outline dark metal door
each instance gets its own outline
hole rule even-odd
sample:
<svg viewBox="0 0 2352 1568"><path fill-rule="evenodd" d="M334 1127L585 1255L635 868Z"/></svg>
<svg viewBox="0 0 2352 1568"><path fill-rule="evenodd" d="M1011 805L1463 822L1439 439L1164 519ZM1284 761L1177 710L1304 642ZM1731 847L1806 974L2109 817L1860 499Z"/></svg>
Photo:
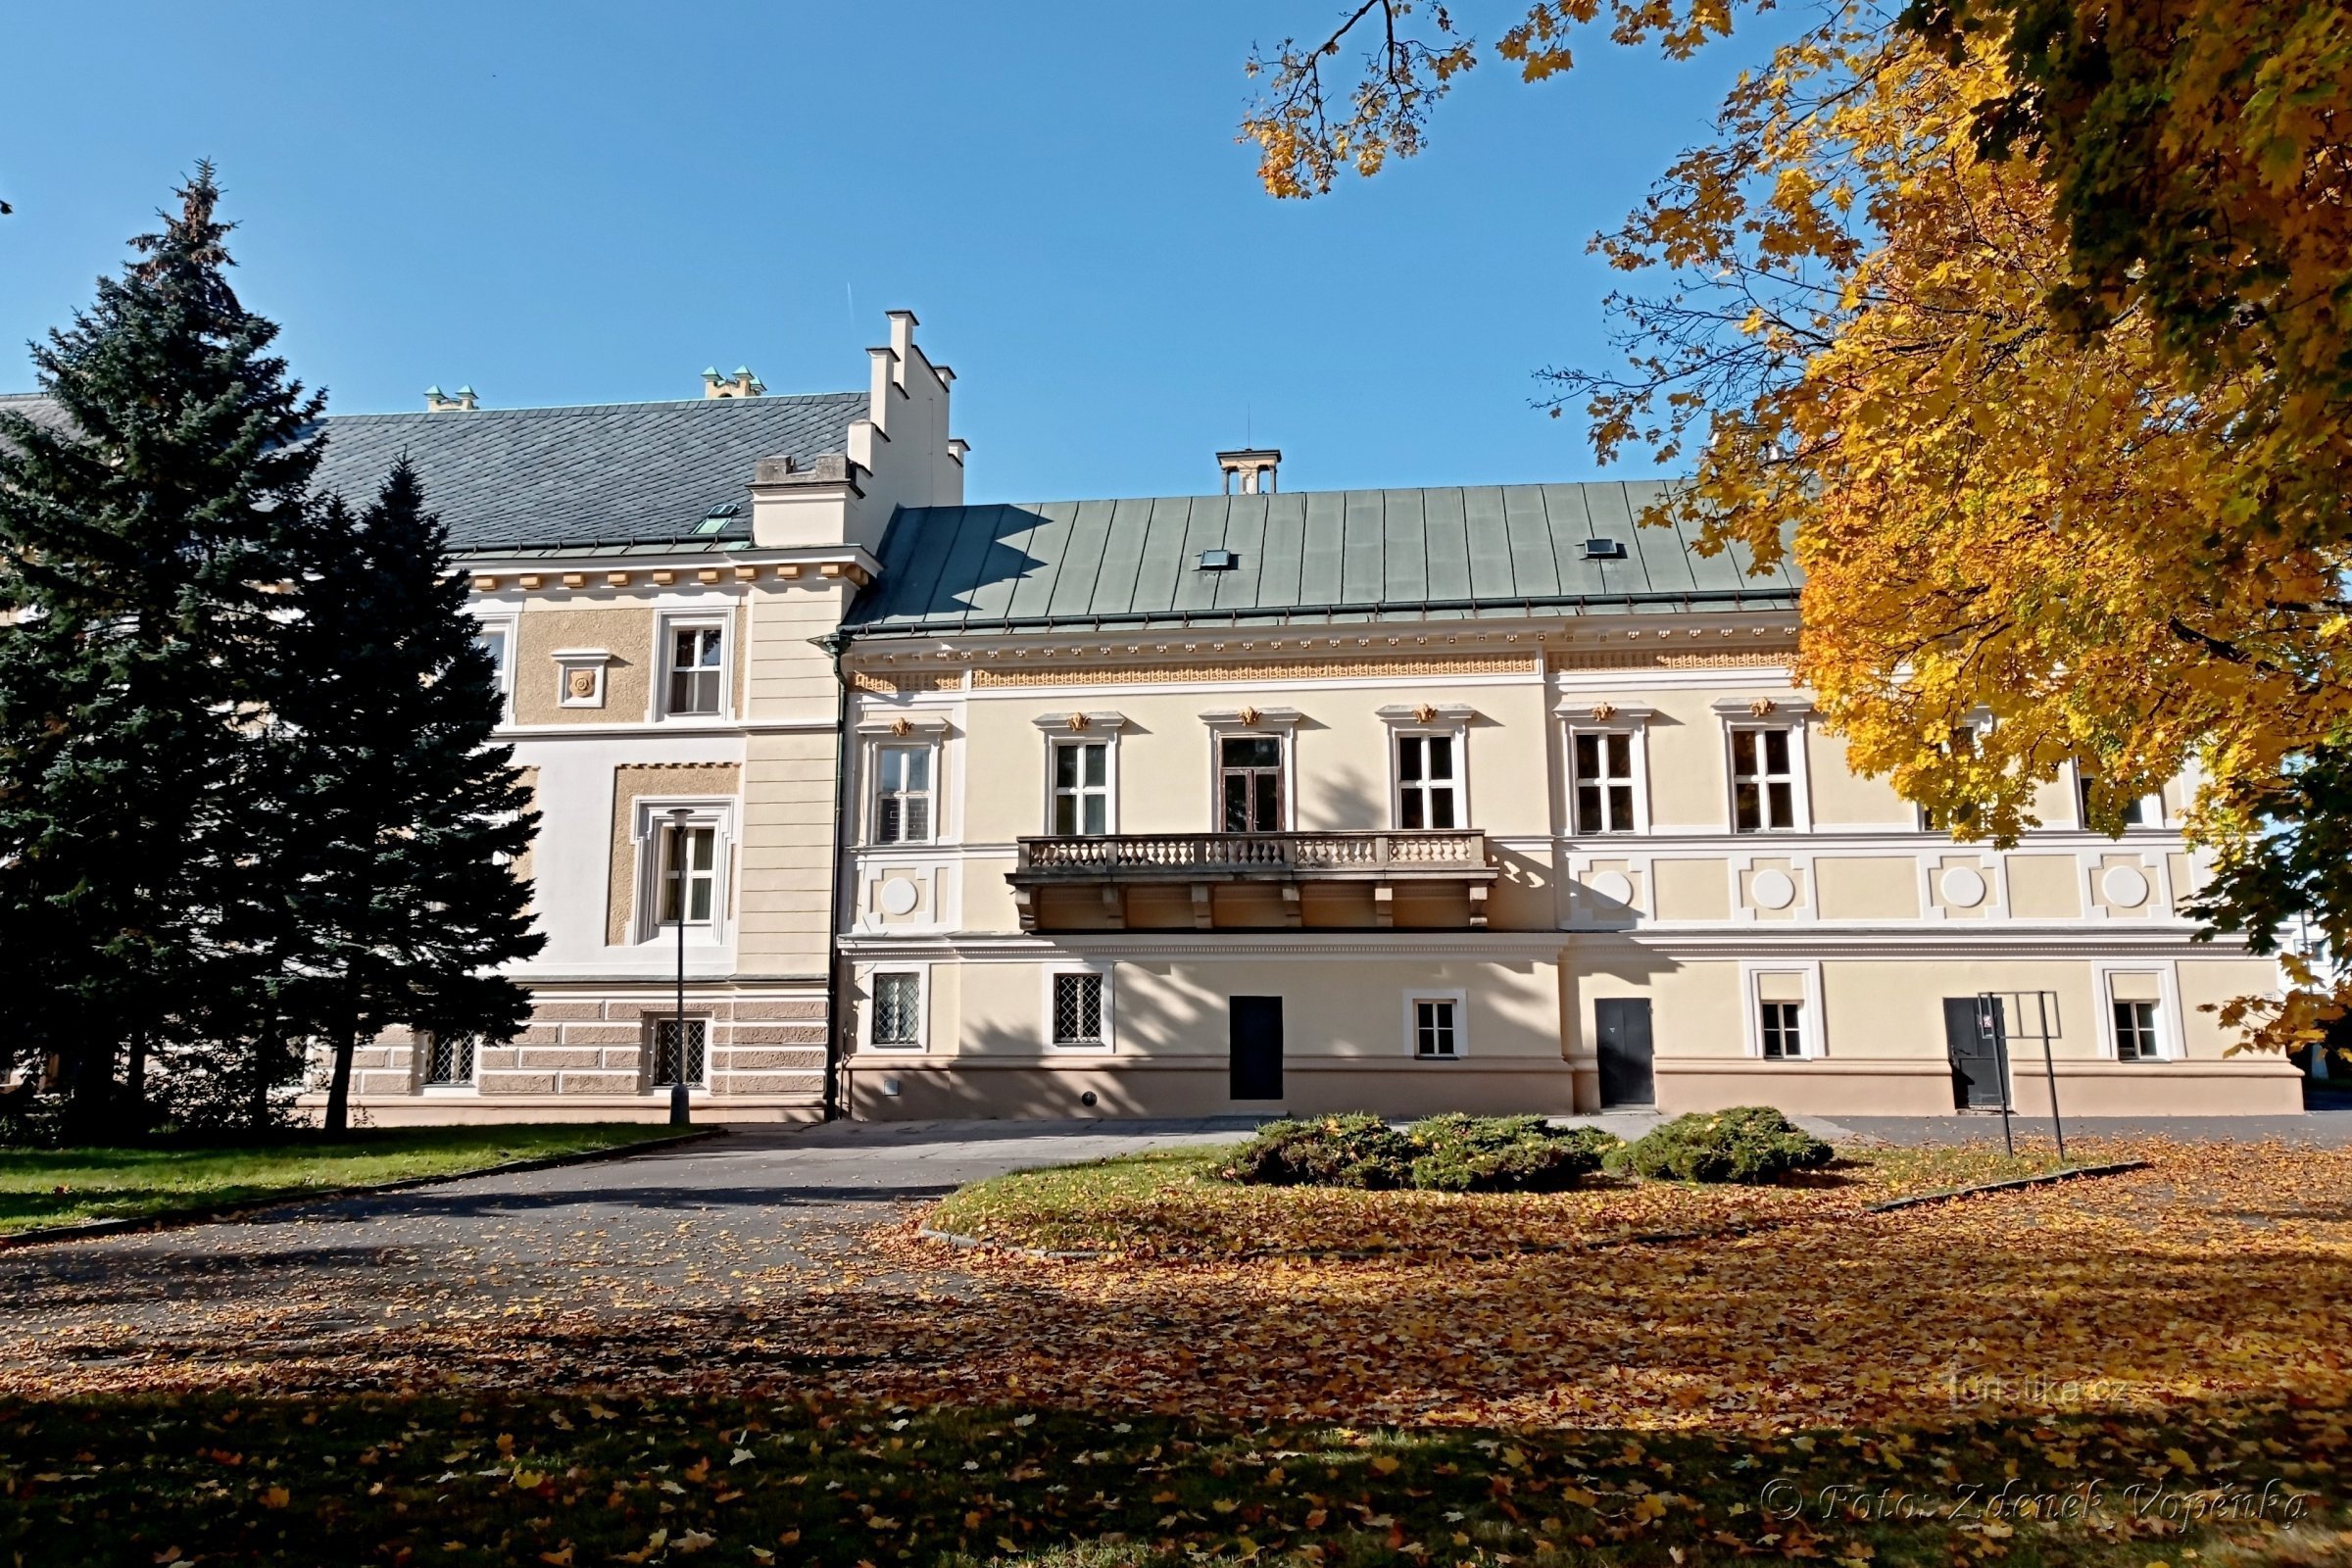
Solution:
<svg viewBox="0 0 2352 1568"><path fill-rule="evenodd" d="M1237 1101L1279 1101L1284 1098L1282 999L1278 997L1238 996L1229 998L1230 1098Z"/></svg>
<svg viewBox="0 0 2352 1568"><path fill-rule="evenodd" d="M1604 1108L1623 1105L1650 1105L1654 1103L1652 1024L1651 1004L1647 998L1598 999L1594 1002L1601 1104Z"/></svg>
<svg viewBox="0 0 2352 1568"><path fill-rule="evenodd" d="M1956 1108L2002 1108L2006 1102L2003 1078L2004 1045L1999 1009L1978 997L1944 998L1943 1004Z"/></svg>

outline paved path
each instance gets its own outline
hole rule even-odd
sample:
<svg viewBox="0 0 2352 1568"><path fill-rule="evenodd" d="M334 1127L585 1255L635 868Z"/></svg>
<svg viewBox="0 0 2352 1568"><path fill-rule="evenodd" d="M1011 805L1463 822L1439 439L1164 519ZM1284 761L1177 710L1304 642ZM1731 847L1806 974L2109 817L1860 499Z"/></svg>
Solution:
<svg viewBox="0 0 2352 1568"><path fill-rule="evenodd" d="M1020 1168L1242 1136L1250 1119L1193 1121L861 1124L736 1131L716 1140L620 1160L456 1182L394 1194L284 1207L215 1225L0 1251L0 1365L40 1344L133 1328L159 1348L250 1335L249 1344L380 1327L421 1317L494 1319L505 1310L749 1306L866 1278L893 1282L858 1244L864 1232L968 1181ZM2352 1111L2294 1117L2070 1122L2073 1133L2352 1143ZM1802 1118L1819 1136L1875 1136L1902 1144L1998 1140L1998 1118ZM1652 1112L1626 1112L1579 1119L1632 1139L1661 1119ZM920 1290L957 1292L956 1275L905 1282ZM2047 1123L2019 1117L2020 1134L2045 1133Z"/></svg>
<svg viewBox="0 0 2352 1568"><path fill-rule="evenodd" d="M624 1308L670 1302L704 1307L758 1299L836 1282L860 1265L854 1244L865 1229L970 1181L1019 1168L1243 1135L1248 1120L1173 1122L864 1124L734 1131L715 1140L621 1159L524 1173L474 1178L393 1194L284 1207L212 1225L0 1251L0 1326L22 1330L113 1324L190 1329L226 1311L330 1333L416 1315L493 1312L510 1303Z"/></svg>

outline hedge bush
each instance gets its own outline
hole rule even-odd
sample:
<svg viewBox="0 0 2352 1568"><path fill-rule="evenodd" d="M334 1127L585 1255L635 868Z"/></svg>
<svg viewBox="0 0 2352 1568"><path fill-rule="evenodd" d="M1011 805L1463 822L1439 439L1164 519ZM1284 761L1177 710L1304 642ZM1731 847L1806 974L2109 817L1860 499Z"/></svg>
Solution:
<svg viewBox="0 0 2352 1568"><path fill-rule="evenodd" d="M1398 1133L1375 1114L1353 1113L1267 1124L1220 1172L1226 1180L1247 1184L1334 1186L1369 1190L1420 1189L1458 1192L1540 1192L1564 1190L1599 1167L1605 1153L1619 1145L1613 1136L1592 1129L1553 1130L1538 1115L1479 1118L1456 1114L1432 1117Z"/></svg>
<svg viewBox="0 0 2352 1568"><path fill-rule="evenodd" d="M1767 1184L1792 1171L1821 1168L1836 1156L1831 1147L1790 1123L1779 1110L1769 1107L1739 1107L1719 1112L1687 1114L1662 1125L1608 1157L1609 1168L1648 1177L1699 1183Z"/></svg>
<svg viewBox="0 0 2352 1568"><path fill-rule="evenodd" d="M1406 1135L1416 1152L1410 1167L1410 1186L1419 1189L1459 1192L1547 1192L1564 1190L1600 1168L1604 1154L1621 1141L1594 1128L1555 1129L1535 1115L1480 1118L1449 1113L1418 1122Z"/></svg>

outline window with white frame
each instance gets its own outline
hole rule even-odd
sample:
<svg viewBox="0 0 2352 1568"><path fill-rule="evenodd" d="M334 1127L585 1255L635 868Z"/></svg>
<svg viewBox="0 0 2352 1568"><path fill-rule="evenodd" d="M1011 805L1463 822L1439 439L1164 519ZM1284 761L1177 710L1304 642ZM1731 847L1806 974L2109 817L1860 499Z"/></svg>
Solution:
<svg viewBox="0 0 2352 1568"><path fill-rule="evenodd" d="M875 749L874 841L878 844L928 843L934 838L934 749L929 744L884 745Z"/></svg>
<svg viewBox="0 0 2352 1568"><path fill-rule="evenodd" d="M724 668L723 627L716 623L671 623L666 626L668 663L665 713L676 716L718 715L722 710Z"/></svg>
<svg viewBox="0 0 2352 1568"><path fill-rule="evenodd" d="M1635 735L1627 731L1580 731L1571 732L1570 748L1574 831L1579 834L1629 833L1637 830L1636 809L1637 787L1634 769Z"/></svg>
<svg viewBox="0 0 2352 1568"><path fill-rule="evenodd" d="M502 698L508 697L512 691L511 676L512 627L503 621L486 621L478 624L475 639L476 645L489 660L493 667L495 686Z"/></svg>
<svg viewBox="0 0 2352 1568"><path fill-rule="evenodd" d="M1946 813L1923 805L1918 808L1921 830L1929 832L1949 832L1970 826L1975 820L1976 810L1973 805L1964 805ZM1952 727L1943 746L1939 749L1946 757L1973 757L1979 748L1979 728L1972 723Z"/></svg>
<svg viewBox="0 0 2352 1568"><path fill-rule="evenodd" d="M1457 736L1449 733L1405 733L1395 736L1397 792L1396 825L1402 829L1453 829L1466 823L1461 802Z"/></svg>
<svg viewBox="0 0 2352 1568"><path fill-rule="evenodd" d="M420 1080L424 1086L432 1088L470 1087L475 1079L475 1042L471 1036L450 1037L432 1033L418 1032L416 1047L420 1058Z"/></svg>
<svg viewBox="0 0 2352 1568"><path fill-rule="evenodd" d="M922 1048L921 974L911 971L878 971L871 976L871 1013L870 1044L877 1049L918 1050Z"/></svg>
<svg viewBox="0 0 2352 1568"><path fill-rule="evenodd" d="M2146 827L2160 825L2160 803L2150 796L2116 796L2096 773L2087 768L2077 766L2077 796L2080 824L2085 829L2092 829L2098 811L2113 808L2119 825L2125 827Z"/></svg>
<svg viewBox="0 0 2352 1568"><path fill-rule="evenodd" d="M2165 1059L2169 1054L2165 1037L2164 980L2160 973L2110 972L2105 985L2110 1011L2114 1054L2121 1062L2145 1062Z"/></svg>
<svg viewBox="0 0 2352 1568"><path fill-rule="evenodd" d="M1460 999L1452 996L1426 996L1407 999L1413 1054L1418 1060L1453 1060L1462 1056L1462 1043L1459 1024Z"/></svg>
<svg viewBox="0 0 2352 1568"><path fill-rule="evenodd" d="M1099 836L1110 832L1109 743L1100 740L1058 740L1052 742L1052 833L1057 836Z"/></svg>
<svg viewBox="0 0 2352 1568"><path fill-rule="evenodd" d="M671 1016L649 1020L648 1034L650 1085L658 1089L669 1088L681 1083L700 1088L706 1083L708 1049L708 1024L704 1018L689 1017L684 1020Z"/></svg>
<svg viewBox="0 0 2352 1568"><path fill-rule="evenodd" d="M1066 1048L1097 1048L1106 1044L1105 977L1098 972L1074 971L1056 973L1051 976L1051 1039L1053 1046Z"/></svg>
<svg viewBox="0 0 2352 1568"><path fill-rule="evenodd" d="M1732 728L1730 738L1735 831L1742 833L1791 830L1796 827L1796 731L1790 726L1742 726Z"/></svg>
<svg viewBox="0 0 2352 1568"><path fill-rule="evenodd" d="M1280 735L1229 734L1218 736L1220 832L1281 832L1286 824L1283 783L1285 740Z"/></svg>
<svg viewBox="0 0 2352 1568"><path fill-rule="evenodd" d="M712 925L715 911L717 884L716 826L708 824L677 825L662 823L660 842L661 887L659 923L671 928L682 922L691 927Z"/></svg>
<svg viewBox="0 0 2352 1568"><path fill-rule="evenodd" d="M1806 1055L1804 1044L1804 1007L1802 1002L1766 1000L1759 1003L1759 1032L1760 1054L1768 1059L1795 1059Z"/></svg>

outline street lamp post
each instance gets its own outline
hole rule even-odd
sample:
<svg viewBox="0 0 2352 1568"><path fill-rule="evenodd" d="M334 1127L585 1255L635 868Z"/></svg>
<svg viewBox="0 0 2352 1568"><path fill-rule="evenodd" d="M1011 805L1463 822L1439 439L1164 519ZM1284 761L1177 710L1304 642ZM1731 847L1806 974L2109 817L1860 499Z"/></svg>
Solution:
<svg viewBox="0 0 2352 1568"><path fill-rule="evenodd" d="M668 813L671 823L671 867L677 943L676 954L673 1070L670 1090L669 1124L682 1127L690 1124L690 1093L687 1081L688 1040L685 1006L685 947L690 889L687 862L687 824L692 812L687 808L673 808Z"/></svg>

